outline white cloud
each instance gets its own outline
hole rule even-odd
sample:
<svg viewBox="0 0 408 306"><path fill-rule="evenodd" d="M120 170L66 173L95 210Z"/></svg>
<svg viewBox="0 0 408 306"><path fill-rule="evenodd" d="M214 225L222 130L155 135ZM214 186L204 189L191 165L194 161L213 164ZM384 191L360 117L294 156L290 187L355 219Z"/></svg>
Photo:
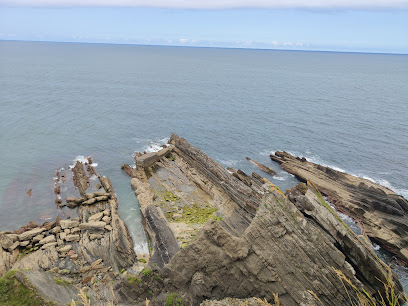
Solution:
<svg viewBox="0 0 408 306"><path fill-rule="evenodd" d="M214 9L237 8L321 8L325 9L346 8L408 8L408 0L306 0L215 0L0 0L0 5L13 6L49 6L53 7L58 6L81 6L98 7L102 6L121 7L151 7L189 9Z"/></svg>

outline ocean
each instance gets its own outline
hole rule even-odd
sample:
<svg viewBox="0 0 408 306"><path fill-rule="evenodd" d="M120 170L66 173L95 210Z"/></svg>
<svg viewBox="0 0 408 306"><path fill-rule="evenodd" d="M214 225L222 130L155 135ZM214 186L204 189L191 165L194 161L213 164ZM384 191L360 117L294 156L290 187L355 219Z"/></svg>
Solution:
<svg viewBox="0 0 408 306"><path fill-rule="evenodd" d="M66 168L82 157L92 156L98 172L111 178L119 200L121 216L130 228L137 251L146 251L147 247L141 222L138 202L130 186L130 180L121 170L121 164L133 162L132 154L136 151L151 151L167 141L172 132L183 137L223 165L265 175L244 158L248 156L277 170L281 177L267 177L283 189L293 187L298 181L269 160L270 151L285 150L309 160L376 181L408 198L408 55L203 48L122 45L0 41L0 170L0 230L16 229L32 220L43 222L54 218L57 213L53 192L55 171L62 167ZM408 270L396 267L406 287L408 283ZM32 197L26 194L32 188Z"/></svg>

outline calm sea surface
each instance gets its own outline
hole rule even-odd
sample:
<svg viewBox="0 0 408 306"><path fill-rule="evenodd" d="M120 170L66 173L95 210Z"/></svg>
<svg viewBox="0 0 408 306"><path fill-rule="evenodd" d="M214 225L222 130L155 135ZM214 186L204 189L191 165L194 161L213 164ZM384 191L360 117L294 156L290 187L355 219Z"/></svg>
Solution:
<svg viewBox="0 0 408 306"><path fill-rule="evenodd" d="M374 180L408 198L408 55L393 55L198 48L0 41L0 230L15 229L31 220L43 221L56 216L53 191L55 170L70 166L78 156L92 156L99 172L111 179L119 199L120 213L132 232L137 250L147 250L137 200L130 187L130 179L120 171L123 163L132 163L133 151L153 150L166 141L172 132L179 134L224 165L242 169L247 172L258 171L244 159L249 156L278 170L281 176L280 180L270 177L272 181L284 188L293 186L297 181L270 161L267 154L275 150L284 150L306 157L310 160ZM399 267L400 274L406 283L407 271ZM32 188L32 197L26 194Z"/></svg>

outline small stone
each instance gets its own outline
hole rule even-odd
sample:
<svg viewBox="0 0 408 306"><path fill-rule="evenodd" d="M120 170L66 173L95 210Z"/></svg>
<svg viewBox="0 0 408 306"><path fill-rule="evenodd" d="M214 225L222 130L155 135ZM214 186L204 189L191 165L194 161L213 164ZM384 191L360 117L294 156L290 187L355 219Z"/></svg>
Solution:
<svg viewBox="0 0 408 306"><path fill-rule="evenodd" d="M62 232L59 234L61 239L64 240L66 239L67 234L64 232Z"/></svg>
<svg viewBox="0 0 408 306"><path fill-rule="evenodd" d="M42 246L41 249L46 249L57 245L57 242L50 242L52 243L48 243Z"/></svg>
<svg viewBox="0 0 408 306"><path fill-rule="evenodd" d="M7 234L5 235L13 241L11 242L14 242L18 240L18 235L16 234Z"/></svg>
<svg viewBox="0 0 408 306"><path fill-rule="evenodd" d="M61 231L61 227L59 226L54 227L52 230L51 228L51 233L54 234L56 234L60 232Z"/></svg>
<svg viewBox="0 0 408 306"><path fill-rule="evenodd" d="M44 239L44 235L43 234L39 234L41 235L38 235L34 237L33 238L33 242L35 243L40 241Z"/></svg>
<svg viewBox="0 0 408 306"><path fill-rule="evenodd" d="M104 216L109 216L110 214L110 210L109 209L105 209L103 212Z"/></svg>
<svg viewBox="0 0 408 306"><path fill-rule="evenodd" d="M55 267L51 269L48 271L54 273L58 272L59 268L58 270L58 267Z"/></svg>
<svg viewBox="0 0 408 306"><path fill-rule="evenodd" d="M107 224L111 222L111 218L108 216L104 216L102 219L103 222L107 223Z"/></svg>
<svg viewBox="0 0 408 306"><path fill-rule="evenodd" d="M76 227L79 225L79 222L75 220L61 220L60 223L61 228L64 229L68 229Z"/></svg>
<svg viewBox="0 0 408 306"><path fill-rule="evenodd" d="M102 259L98 259L91 264L91 268L93 268L98 265L102 262Z"/></svg>
<svg viewBox="0 0 408 306"><path fill-rule="evenodd" d="M82 205L91 205L95 203L96 202L96 198L92 198L90 199L83 202L82 201Z"/></svg>
<svg viewBox="0 0 408 306"><path fill-rule="evenodd" d="M91 267L89 266L85 266L80 269L80 273L85 273L91 270Z"/></svg>
<svg viewBox="0 0 408 306"><path fill-rule="evenodd" d="M79 241L80 237L79 235L67 235L65 239L67 241Z"/></svg>
<svg viewBox="0 0 408 306"><path fill-rule="evenodd" d="M64 231L66 235L67 233L67 235L71 233L71 230L70 229L65 229Z"/></svg>
<svg viewBox="0 0 408 306"><path fill-rule="evenodd" d="M62 246L64 244L63 240L59 239L57 239L57 242L58 246Z"/></svg>
<svg viewBox="0 0 408 306"><path fill-rule="evenodd" d="M78 226L82 229L80 230L99 230L103 229L106 225L106 223L102 221L95 221L97 222L93 222L83 223Z"/></svg>
<svg viewBox="0 0 408 306"><path fill-rule="evenodd" d="M72 245L66 245L58 249L58 253L59 252L61 253L70 251L72 249Z"/></svg>
<svg viewBox="0 0 408 306"><path fill-rule="evenodd" d="M85 277L84 277L81 282L83 283L81 284L86 284L90 282L93 276L94 275L89 275Z"/></svg>
<svg viewBox="0 0 408 306"><path fill-rule="evenodd" d="M20 242L18 241L14 242L8 249L10 251L12 251L17 248L20 244Z"/></svg>
<svg viewBox="0 0 408 306"><path fill-rule="evenodd" d="M54 221L50 221L52 222L47 222L43 224L43 226L46 230L50 230L52 228L56 225L56 222Z"/></svg>
<svg viewBox="0 0 408 306"><path fill-rule="evenodd" d="M100 239L104 236L101 234L90 234L90 239L92 240L96 239Z"/></svg>
<svg viewBox="0 0 408 306"><path fill-rule="evenodd" d="M38 224L34 221L33 220L29 221L29 224L28 224L30 228L34 228L38 227Z"/></svg>
<svg viewBox="0 0 408 306"><path fill-rule="evenodd" d="M89 217L88 222L100 221L103 216L103 212L98 212L100 213L97 213Z"/></svg>
<svg viewBox="0 0 408 306"><path fill-rule="evenodd" d="M106 230L111 231L113 230L111 229L113 229L111 225L106 225L105 228Z"/></svg>
<svg viewBox="0 0 408 306"><path fill-rule="evenodd" d="M54 235L50 235L46 237L40 241L39 240L39 244L43 245L46 244L54 242L56 242L56 239Z"/></svg>
<svg viewBox="0 0 408 306"><path fill-rule="evenodd" d="M20 246L23 247L29 246L27 245L31 242L29 241L22 241L24 242L20 242Z"/></svg>
<svg viewBox="0 0 408 306"><path fill-rule="evenodd" d="M75 261L76 260L78 259L78 254L74 254L70 256L71 260Z"/></svg>
<svg viewBox="0 0 408 306"><path fill-rule="evenodd" d="M71 230L71 234L74 234L79 232L82 230L78 227L73 228Z"/></svg>
<svg viewBox="0 0 408 306"><path fill-rule="evenodd" d="M182 214L176 213L173 214L173 219L182 219L183 218Z"/></svg>
<svg viewBox="0 0 408 306"><path fill-rule="evenodd" d="M47 229L44 228L37 228L24 232L18 236L19 240L22 241L28 240L41 233Z"/></svg>

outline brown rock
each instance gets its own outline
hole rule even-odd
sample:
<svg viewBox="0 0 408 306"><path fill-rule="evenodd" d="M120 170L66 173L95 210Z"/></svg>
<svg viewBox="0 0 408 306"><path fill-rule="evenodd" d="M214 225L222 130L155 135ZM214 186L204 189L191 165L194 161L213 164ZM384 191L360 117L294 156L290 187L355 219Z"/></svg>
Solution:
<svg viewBox="0 0 408 306"><path fill-rule="evenodd" d="M35 221L31 220L30 222L29 220L29 226L30 228L34 228L38 227L38 225Z"/></svg>

